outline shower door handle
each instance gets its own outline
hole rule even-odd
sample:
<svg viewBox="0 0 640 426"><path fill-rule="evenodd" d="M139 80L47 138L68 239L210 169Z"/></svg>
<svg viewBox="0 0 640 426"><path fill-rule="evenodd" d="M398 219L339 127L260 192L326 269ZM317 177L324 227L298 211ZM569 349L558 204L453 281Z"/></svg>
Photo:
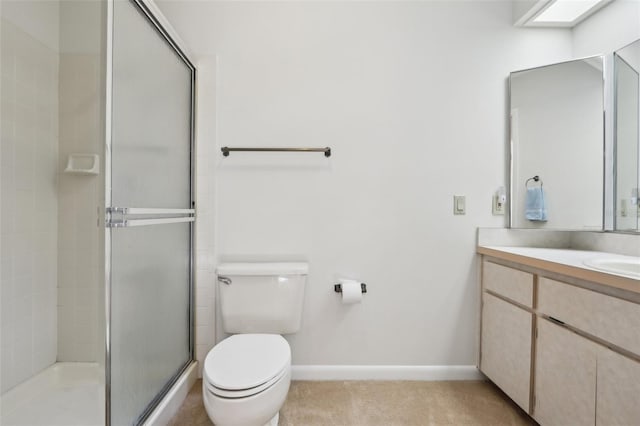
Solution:
<svg viewBox="0 0 640 426"><path fill-rule="evenodd" d="M113 207L106 208L106 218L105 223L106 227L111 228L142 226L166 224L176 223L191 222L195 222L195 209L171 209L149 208Z"/></svg>
<svg viewBox="0 0 640 426"><path fill-rule="evenodd" d="M126 215L153 215L155 214L170 215L195 214L195 209L172 209L150 208L143 208L121 207L110 207L106 209L107 213L120 213Z"/></svg>
<svg viewBox="0 0 640 426"><path fill-rule="evenodd" d="M107 223L107 227L115 228L126 227L157 225L165 224L178 223L194 222L196 217L184 217L182 218L170 218L148 219L130 219L119 221L111 221Z"/></svg>

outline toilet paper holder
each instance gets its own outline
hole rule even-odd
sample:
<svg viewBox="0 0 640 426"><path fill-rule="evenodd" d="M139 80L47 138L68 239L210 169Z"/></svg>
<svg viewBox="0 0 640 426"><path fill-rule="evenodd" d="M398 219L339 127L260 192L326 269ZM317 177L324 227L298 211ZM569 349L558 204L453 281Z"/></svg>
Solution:
<svg viewBox="0 0 640 426"><path fill-rule="evenodd" d="M338 293L342 293L342 288L341 284L335 284L334 287L334 291ZM367 288L365 283L361 283L361 289L362 293L367 293Z"/></svg>

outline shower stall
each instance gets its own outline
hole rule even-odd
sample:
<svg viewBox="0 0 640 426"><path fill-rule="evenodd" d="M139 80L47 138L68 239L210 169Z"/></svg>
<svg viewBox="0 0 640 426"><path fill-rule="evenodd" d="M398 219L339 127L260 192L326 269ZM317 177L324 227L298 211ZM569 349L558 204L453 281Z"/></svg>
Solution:
<svg viewBox="0 0 640 426"><path fill-rule="evenodd" d="M193 278L194 172L193 145L195 68L151 1L145 0L1 0L0 5L0 160L1 164L0 221L0 425L125 425L145 423L180 378L193 366Z"/></svg>

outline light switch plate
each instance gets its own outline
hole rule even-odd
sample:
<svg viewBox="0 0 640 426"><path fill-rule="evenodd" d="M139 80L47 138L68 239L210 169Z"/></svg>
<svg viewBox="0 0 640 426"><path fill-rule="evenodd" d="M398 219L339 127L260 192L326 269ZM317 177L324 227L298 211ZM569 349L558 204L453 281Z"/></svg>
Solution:
<svg viewBox="0 0 640 426"><path fill-rule="evenodd" d="M453 210L454 215L462 215L466 214L466 197L463 195L454 195L454 199Z"/></svg>

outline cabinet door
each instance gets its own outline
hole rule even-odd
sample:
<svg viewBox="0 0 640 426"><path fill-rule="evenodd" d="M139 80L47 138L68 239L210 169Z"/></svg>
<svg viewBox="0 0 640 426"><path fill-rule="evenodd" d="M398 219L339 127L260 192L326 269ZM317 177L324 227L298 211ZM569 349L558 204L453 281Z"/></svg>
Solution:
<svg viewBox="0 0 640 426"><path fill-rule="evenodd" d="M502 300L487 293L483 293L482 324L481 355L481 362L480 369L486 375L523 409L528 412L530 403L531 349L532 321L532 314L512 304Z"/></svg>
<svg viewBox="0 0 640 426"><path fill-rule="evenodd" d="M556 425L561 426L577 425L584 426L595 424L596 373L596 355L599 348L596 344L568 330L545 319L539 318L538 323L538 333L536 350L535 399L535 404L533 416L541 425L548 426Z"/></svg>
<svg viewBox="0 0 640 426"><path fill-rule="evenodd" d="M618 426L640 425L640 362L627 358L608 349L602 348L598 353L597 376L597 426Z"/></svg>

